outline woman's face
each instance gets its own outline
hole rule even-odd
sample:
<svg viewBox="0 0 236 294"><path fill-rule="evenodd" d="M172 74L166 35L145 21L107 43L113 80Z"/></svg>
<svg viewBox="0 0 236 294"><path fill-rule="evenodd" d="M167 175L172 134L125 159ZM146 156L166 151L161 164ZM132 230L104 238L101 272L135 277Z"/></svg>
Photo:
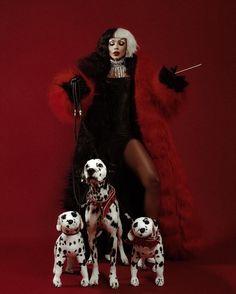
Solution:
<svg viewBox="0 0 236 294"><path fill-rule="evenodd" d="M122 58L126 55L127 43L127 42L126 38L111 38L110 40L109 38L108 48L110 57L115 60L118 60Z"/></svg>

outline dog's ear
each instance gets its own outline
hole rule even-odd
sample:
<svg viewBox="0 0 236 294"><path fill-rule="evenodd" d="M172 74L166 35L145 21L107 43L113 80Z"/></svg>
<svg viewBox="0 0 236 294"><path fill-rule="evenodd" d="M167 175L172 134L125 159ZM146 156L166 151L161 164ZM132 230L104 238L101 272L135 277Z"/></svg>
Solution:
<svg viewBox="0 0 236 294"><path fill-rule="evenodd" d="M81 231L84 227L84 225L81 215L80 217L80 229Z"/></svg>
<svg viewBox="0 0 236 294"><path fill-rule="evenodd" d="M57 231L61 231L62 227L61 229L61 215L59 215L57 221L56 229Z"/></svg>
<svg viewBox="0 0 236 294"><path fill-rule="evenodd" d="M132 229L128 232L127 236L130 241L133 241L134 239L134 235Z"/></svg>
<svg viewBox="0 0 236 294"><path fill-rule="evenodd" d="M152 235L155 236L157 235L158 231L158 224L156 220L155 219L151 219L153 220L153 230Z"/></svg>

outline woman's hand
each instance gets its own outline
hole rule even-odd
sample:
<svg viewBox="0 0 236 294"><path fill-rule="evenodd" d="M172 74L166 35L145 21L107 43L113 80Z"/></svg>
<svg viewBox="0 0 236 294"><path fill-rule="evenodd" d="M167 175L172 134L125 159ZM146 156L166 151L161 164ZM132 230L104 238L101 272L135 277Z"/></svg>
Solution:
<svg viewBox="0 0 236 294"><path fill-rule="evenodd" d="M168 88L172 89L177 92L183 92L185 88L186 87L187 87L189 83L186 81L184 76L176 74L177 66L173 67L172 66L169 70L167 67L163 66L160 71L159 75L159 79L161 83L165 84Z"/></svg>

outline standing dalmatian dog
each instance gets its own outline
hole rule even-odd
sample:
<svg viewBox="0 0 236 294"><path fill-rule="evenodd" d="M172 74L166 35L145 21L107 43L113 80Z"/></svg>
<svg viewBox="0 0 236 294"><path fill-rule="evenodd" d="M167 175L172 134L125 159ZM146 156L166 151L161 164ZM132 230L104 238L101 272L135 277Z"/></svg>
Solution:
<svg viewBox="0 0 236 294"><path fill-rule="evenodd" d="M129 241L133 244L133 247L131 257L131 279L130 283L134 286L139 286L139 280L137 276L138 268L138 264L141 259L141 264L145 264L146 259L154 258L155 263L152 270L156 272L155 284L159 286L164 286L164 278L163 274L164 268L164 254L161 235L160 235L156 221L150 218L146 217L140 217L133 221L131 230L129 231L128 236Z"/></svg>
<svg viewBox="0 0 236 294"><path fill-rule="evenodd" d="M72 272L71 264L72 265L71 259L76 258L80 265L82 278L81 282L81 286L85 287L89 285L89 281L87 268L85 256L85 246L83 238L80 230L83 229L83 222L81 217L79 213L75 211L69 211L63 213L58 216L57 224L56 227L57 231L62 231L55 244L54 251L54 265L53 272L54 274L53 283L55 287L61 287L62 283L60 278L62 273L63 266L66 259L67 259L67 271Z"/></svg>
<svg viewBox="0 0 236 294"><path fill-rule="evenodd" d="M87 206L85 212L85 218L87 226L88 237L89 245L91 252L93 266L92 273L90 280L90 285L98 285L99 277L98 256L98 252L96 242L97 233L99 229L106 230L110 235L112 242L112 247L110 255L110 266L109 283L111 288L118 288L119 284L116 272L116 268L117 248L119 248L121 259L124 264L128 264L128 259L124 251L122 239L122 226L119 213L119 207L114 188L106 182L107 170L105 164L99 159L91 159L84 165L83 176L86 182L90 186L87 195Z"/></svg>

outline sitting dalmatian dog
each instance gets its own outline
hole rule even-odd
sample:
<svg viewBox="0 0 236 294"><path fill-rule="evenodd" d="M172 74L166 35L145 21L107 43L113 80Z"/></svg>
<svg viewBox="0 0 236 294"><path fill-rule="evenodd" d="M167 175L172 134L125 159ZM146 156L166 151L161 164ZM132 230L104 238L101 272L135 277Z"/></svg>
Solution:
<svg viewBox="0 0 236 294"><path fill-rule="evenodd" d="M61 277L62 271L65 260L67 260L67 267L66 271L73 272L71 267L73 263L71 259L76 258L80 265L82 278L81 282L81 286L85 287L89 285L89 281L87 268L85 256L85 246L83 238L80 230L83 229L83 222L81 217L79 213L75 211L69 211L59 214L56 227L57 231L62 231L55 244L54 251L54 265L53 272L54 274L53 283L55 287L62 287Z"/></svg>
<svg viewBox="0 0 236 294"><path fill-rule="evenodd" d="M160 235L156 221L150 218L146 217L140 217L133 221L131 229L128 234L129 243L133 244L133 247L131 255L131 278L130 283L134 286L139 286L139 280L137 276L138 268L138 264L145 264L145 260L148 259L154 258L155 263L152 270L156 272L155 284L159 286L164 286L164 278L163 274L164 268L164 254L161 235Z"/></svg>
<svg viewBox="0 0 236 294"><path fill-rule="evenodd" d="M110 235L112 242L112 247L110 255L110 266L109 283L111 288L118 288L119 284L116 273L116 268L117 248L119 248L121 259L124 264L128 264L128 259L124 251L122 239L122 226L119 213L119 207L114 188L106 181L107 171L105 164L99 159L91 159L85 164L83 172L83 177L89 187L87 194L87 206L85 210L85 219L87 227L89 245L91 252L93 266L92 273L90 280L90 285L98 285L99 276L98 257L98 251L96 243L97 234L99 230L106 230Z"/></svg>

